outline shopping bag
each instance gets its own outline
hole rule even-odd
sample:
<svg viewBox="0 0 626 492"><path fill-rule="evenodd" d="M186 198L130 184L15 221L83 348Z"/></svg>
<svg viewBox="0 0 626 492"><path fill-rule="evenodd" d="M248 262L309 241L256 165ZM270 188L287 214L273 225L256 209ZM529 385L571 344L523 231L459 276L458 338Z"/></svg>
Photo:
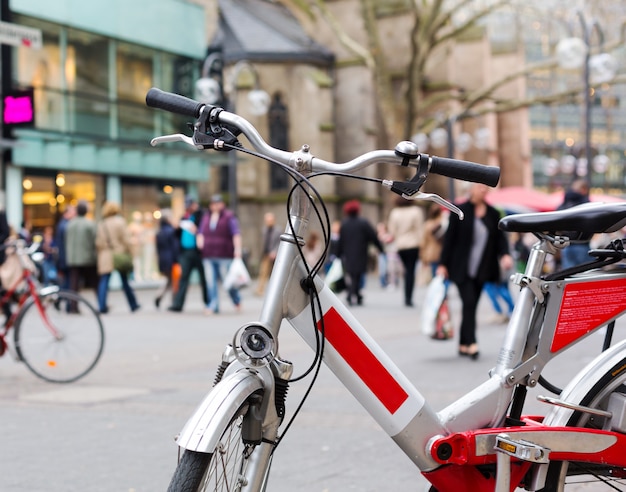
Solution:
<svg viewBox="0 0 626 492"><path fill-rule="evenodd" d="M424 335L432 337L436 334L437 328L437 320L440 309L446 297L446 290L445 279L441 276L435 276L430 282L427 288L421 313L421 330Z"/></svg>
<svg viewBox="0 0 626 492"><path fill-rule="evenodd" d="M123 274L128 274L132 273L134 269L133 258L131 254L127 252L123 252L121 253L113 253L113 266L115 270Z"/></svg>
<svg viewBox="0 0 626 492"><path fill-rule="evenodd" d="M5 260L0 267L0 282L3 288L8 290L16 286L23 274L23 270L19 258L15 252L7 253Z"/></svg>
<svg viewBox="0 0 626 492"><path fill-rule="evenodd" d="M172 290L175 295L178 292L182 270L181 265L178 263L174 263L172 266L171 272Z"/></svg>
<svg viewBox="0 0 626 492"><path fill-rule="evenodd" d="M341 259L336 257L332 262L325 279L327 285L335 292L342 292L345 288L344 274Z"/></svg>
<svg viewBox="0 0 626 492"><path fill-rule="evenodd" d="M435 330L431 337L432 339L439 340L448 340L452 338L454 334L452 321L450 315L447 295L442 302L437 313L435 324Z"/></svg>
<svg viewBox="0 0 626 492"><path fill-rule="evenodd" d="M234 258L224 279L223 286L226 290L230 290L232 288L241 288L249 285L251 279L247 269L241 258Z"/></svg>

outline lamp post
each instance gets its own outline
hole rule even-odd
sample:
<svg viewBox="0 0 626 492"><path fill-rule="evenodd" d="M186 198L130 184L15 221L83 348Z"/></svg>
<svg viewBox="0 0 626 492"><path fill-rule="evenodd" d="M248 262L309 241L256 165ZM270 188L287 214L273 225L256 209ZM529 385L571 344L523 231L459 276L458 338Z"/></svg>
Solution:
<svg viewBox="0 0 626 492"><path fill-rule="evenodd" d="M270 95L259 87L259 75L254 66L244 59L234 64L227 88L227 110L235 114L238 88L238 79L243 70L247 70L252 74L253 80L253 89L248 92L248 111L255 116L261 116L267 113L270 102ZM239 201L237 187L237 153L233 149L229 154L228 193L229 191L230 201L229 206L236 215Z"/></svg>
<svg viewBox="0 0 626 492"><path fill-rule="evenodd" d="M583 116L584 138L584 156L585 162L582 174L589 184L591 184L592 145L591 143L593 91L591 86L608 82L616 75L616 65L612 55L605 53L591 55L591 38L593 30L597 30L601 49L604 41L603 33L597 21L588 22L583 13L580 9L577 13L582 29L582 38L564 38L557 44L557 56L560 66L565 69L583 69L584 112Z"/></svg>
<svg viewBox="0 0 626 492"><path fill-rule="evenodd" d="M449 116L443 121L441 126L432 130L431 134L418 133L412 136L411 140L418 145L419 151L424 152L430 147L437 148L446 147L446 153L448 157L455 158L455 154L457 150L461 153L465 153L473 146L478 149L485 149L489 146L490 133L488 128L478 128L473 135L464 132L455 137L454 128L455 123L459 120L458 116ZM454 181L451 177L448 182L448 199L454 202L456 193L455 190Z"/></svg>

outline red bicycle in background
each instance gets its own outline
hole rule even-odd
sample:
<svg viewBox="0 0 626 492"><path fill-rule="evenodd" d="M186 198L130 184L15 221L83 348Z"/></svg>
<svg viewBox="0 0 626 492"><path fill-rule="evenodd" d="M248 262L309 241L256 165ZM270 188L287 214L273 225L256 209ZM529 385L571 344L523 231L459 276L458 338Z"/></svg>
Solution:
<svg viewBox="0 0 626 492"><path fill-rule="evenodd" d="M43 255L37 251L38 244L27 247L25 241L19 239L10 241L5 245L6 259L1 268L0 276L5 287L0 296L0 309L16 303L17 307L6 319L0 333L0 356L14 348L15 359L24 363L28 369L41 379L57 383L69 383L82 378L94 368L101 356L104 345L104 329L99 313L89 302L76 292L61 289L57 286L41 287L37 277L36 263L40 262ZM13 346L9 345L9 334L13 331Z"/></svg>

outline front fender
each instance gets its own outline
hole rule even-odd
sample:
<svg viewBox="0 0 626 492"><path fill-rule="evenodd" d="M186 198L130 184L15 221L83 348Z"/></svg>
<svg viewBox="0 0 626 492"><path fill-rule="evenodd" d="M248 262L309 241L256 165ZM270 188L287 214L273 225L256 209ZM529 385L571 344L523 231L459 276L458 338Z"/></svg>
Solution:
<svg viewBox="0 0 626 492"><path fill-rule="evenodd" d="M264 388L263 380L258 374L248 369L242 369L225 377L215 386L210 391L185 425L177 439L177 444L185 449L207 453L212 453L234 414L250 395Z"/></svg>

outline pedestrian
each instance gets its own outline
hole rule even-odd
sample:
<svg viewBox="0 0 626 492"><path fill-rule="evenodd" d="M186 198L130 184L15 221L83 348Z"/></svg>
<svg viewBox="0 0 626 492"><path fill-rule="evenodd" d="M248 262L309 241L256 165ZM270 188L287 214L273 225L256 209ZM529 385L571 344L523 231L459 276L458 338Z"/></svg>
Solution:
<svg viewBox="0 0 626 492"><path fill-rule="evenodd" d="M590 245L590 237L579 237L580 233L573 231L565 231L560 234L570 238L570 244L561 251L561 268L566 269L590 261L589 253ZM564 195L564 199L558 210L566 209L589 202L589 187L587 181L583 178L574 180Z"/></svg>
<svg viewBox="0 0 626 492"><path fill-rule="evenodd" d="M502 323L506 323L510 320L514 307L514 302L508 286L509 272L504 271L498 281L490 282L485 282L484 289L488 296L496 313L493 322L498 324ZM505 308L502 307L500 300L504 301Z"/></svg>
<svg viewBox="0 0 626 492"><path fill-rule="evenodd" d="M114 270L114 254L124 253L132 256L132 238L126 222L122 216L120 207L116 202L106 201L102 208L102 219L98 225L96 235L96 243L99 280L98 285L98 297L99 311L104 314L109 312L107 301L108 287L111 274ZM129 271L118 271L122 284L123 291L126 297L131 312L135 312L140 308L133 290L129 283Z"/></svg>
<svg viewBox="0 0 626 492"><path fill-rule="evenodd" d="M522 233L511 232L512 253L515 263L515 268L517 272L524 272L529 258L531 245L528 244L527 235Z"/></svg>
<svg viewBox="0 0 626 492"><path fill-rule="evenodd" d="M310 269L314 267L323 255L324 251L324 245L320 239L320 234L317 230L312 230L308 235L308 237L302 249L303 255L306 262Z"/></svg>
<svg viewBox="0 0 626 492"><path fill-rule="evenodd" d="M257 286L255 294L259 296L263 295L267 282L271 273L276 256L277 250L280 243L281 230L276 225L275 215L268 211L264 216L264 226L262 234L262 251Z"/></svg>
<svg viewBox="0 0 626 492"><path fill-rule="evenodd" d="M423 242L424 226L424 215L422 209L415 205L410 201L398 196L395 207L391 210L388 220L388 230L393 237L398 254L402 262L404 269L404 304L408 307L413 307L413 295L416 279L416 269L419 258L420 248Z"/></svg>
<svg viewBox="0 0 626 492"><path fill-rule="evenodd" d="M0 209L0 245L3 245L9 238L11 234L11 228L8 223L6 212L4 209ZM4 262L6 257L5 250L6 249L0 248L0 265Z"/></svg>
<svg viewBox="0 0 626 492"><path fill-rule="evenodd" d="M223 198L220 194L212 195L209 209L203 216L199 229L201 240L202 261L204 268L209 301L206 305L206 314L214 314L219 313L219 304L218 283L224 279L234 258L242 258L242 239L238 219L232 211L226 208ZM237 311L241 311L241 299L239 289L233 286L229 288L228 293Z"/></svg>
<svg viewBox="0 0 626 492"><path fill-rule="evenodd" d="M66 258L66 233L68 224L76 215L76 208L72 205L67 205L60 220L57 225L55 233L55 241L57 249L57 275L59 278L58 283L61 288L66 289L70 289L70 280L69 269Z"/></svg>
<svg viewBox="0 0 626 492"><path fill-rule="evenodd" d="M338 257L337 253L339 240L339 234L341 226L341 220L335 220L331 222L330 230L329 245L324 267L324 273L326 274L330 269L334 260Z"/></svg>
<svg viewBox="0 0 626 492"><path fill-rule="evenodd" d="M42 282L44 286L50 285L56 283L58 278L57 273L57 254L58 249L55 241L54 230L53 226L46 226L43 231L41 243L39 247L44 256L41 266Z"/></svg>
<svg viewBox="0 0 626 492"><path fill-rule="evenodd" d="M82 288L93 288L97 296L97 276L95 240L96 238L96 227L94 221L86 216L89 210L88 202L84 200L79 200L76 206L76 216L68 222L66 232L65 243L66 263L69 270L69 285L70 289L77 292Z"/></svg>
<svg viewBox="0 0 626 492"><path fill-rule="evenodd" d="M11 228L8 223L6 212L4 209L0 209L0 245L4 245L11 236ZM2 311L5 316L5 325L8 322L12 315L11 304L10 298L8 301L2 304ZM5 262L6 256L5 248L0 248L0 265ZM10 286L5 286L0 284L0 296L3 296L6 292L6 288L10 288Z"/></svg>
<svg viewBox="0 0 626 492"><path fill-rule="evenodd" d="M341 258L347 290L347 303L352 306L356 300L357 305L363 305L363 298L361 291L367 267L369 247L371 243L382 253L384 249L374 228L367 219L360 216L360 204L358 200L352 200L345 203L343 207L344 219L341 224L337 254Z"/></svg>
<svg viewBox="0 0 626 492"><path fill-rule="evenodd" d="M191 275L194 270L198 271L203 303L207 306L209 297L207 291L205 273L202 262L202 257L197 242L198 228L203 215L197 200L189 195L185 199L185 211L176 230L176 236L180 239L178 261L181 267L181 274L179 282L179 286L172 303L168 308L169 311L176 312L182 312Z"/></svg>
<svg viewBox="0 0 626 492"><path fill-rule="evenodd" d="M436 271L440 258L443 245L443 239L447 226L447 217L445 217L441 206L434 203L429 207L424 225L423 245L420 249L420 260L425 266L429 268L432 277L436 276Z"/></svg>
<svg viewBox="0 0 626 492"><path fill-rule="evenodd" d="M397 286L402 271L402 267L395 246L394 238L389 232L385 222L378 222L376 226L377 234L379 240L383 246L385 252L379 252L377 256L377 264L380 286L384 289L390 285Z"/></svg>
<svg viewBox="0 0 626 492"><path fill-rule="evenodd" d="M157 309L158 309L165 294L173 289L173 279L172 277L174 264L178 262L179 248L179 240L176 235L176 231L171 222L171 210L165 208L161 213L159 228L155 238L158 261L159 272L165 277L166 281L165 286L155 298L154 303Z"/></svg>
<svg viewBox="0 0 626 492"><path fill-rule="evenodd" d="M458 206L466 217L461 221L456 214L451 214L444 241L440 262L436 274L450 279L457 287L462 303L462 317L460 330L459 355L468 356L473 360L478 360L479 350L476 339L476 318L478 302L485 282L499 281L500 269L509 270L514 264L509 252L507 238L498 228L500 213L484 201L489 187L482 184L475 183L470 186L469 199Z"/></svg>

